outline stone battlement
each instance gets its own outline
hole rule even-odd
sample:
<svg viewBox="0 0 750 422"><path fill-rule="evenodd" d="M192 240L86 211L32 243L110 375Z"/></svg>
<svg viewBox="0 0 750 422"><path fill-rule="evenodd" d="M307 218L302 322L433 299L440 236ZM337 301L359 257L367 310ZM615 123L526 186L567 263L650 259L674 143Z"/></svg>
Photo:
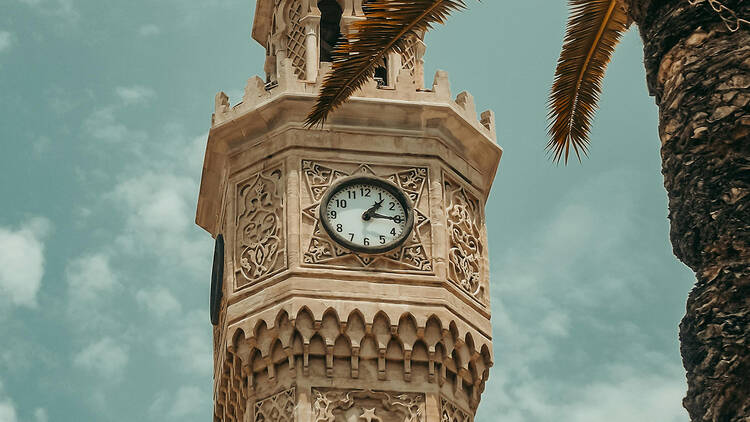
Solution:
<svg viewBox="0 0 750 422"><path fill-rule="evenodd" d="M496 141L494 112L488 110L483 112L478 117L473 96L465 90L452 99L448 72L437 70L430 90L421 89L416 77L406 69L402 69L393 86L379 86L376 80L372 79L359 91L350 98L350 102L379 100L383 101L428 103L449 105L459 115L489 138ZM247 82L242 100L234 105L230 105L230 98L223 92L217 93L212 123L212 127L218 127L247 113L286 95L297 95L315 98L330 67L330 63L322 63L318 79L314 82L309 82L298 79L291 64L291 59L285 59L278 70L278 80L271 84L266 83L258 76L251 77ZM334 118L337 110L330 117ZM347 107L345 103L341 108Z"/></svg>

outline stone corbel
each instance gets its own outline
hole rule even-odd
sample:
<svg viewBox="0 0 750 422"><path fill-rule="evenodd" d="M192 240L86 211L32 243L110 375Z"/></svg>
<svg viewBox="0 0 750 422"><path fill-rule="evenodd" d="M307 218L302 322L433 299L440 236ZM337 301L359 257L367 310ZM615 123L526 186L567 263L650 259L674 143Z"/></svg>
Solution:
<svg viewBox="0 0 750 422"><path fill-rule="evenodd" d="M411 380L411 359L412 351L407 349L404 353L404 380L408 382L412 381Z"/></svg>
<svg viewBox="0 0 750 422"><path fill-rule="evenodd" d="M378 379L382 381L382 380L386 380L386 360L385 356L386 354L386 350L385 348L381 348L378 352Z"/></svg>
<svg viewBox="0 0 750 422"><path fill-rule="evenodd" d="M436 354L434 350L429 352L428 375L428 380L431 384L435 382L436 375L435 370L435 358Z"/></svg>
<svg viewBox="0 0 750 422"><path fill-rule="evenodd" d="M264 360L267 366L267 371L269 380L274 380L275 378L275 366L270 356L269 357L265 357Z"/></svg>
<svg viewBox="0 0 750 422"><path fill-rule="evenodd" d="M327 377L332 378L333 376L333 357L334 359L333 352L334 346L332 345L327 345L326 348L326 373Z"/></svg>
<svg viewBox="0 0 750 422"><path fill-rule="evenodd" d="M243 364L241 373L242 372L243 376L247 377L247 386L248 396L252 396L255 394L254 383L254 374L251 367L247 364Z"/></svg>
<svg viewBox="0 0 750 422"><path fill-rule="evenodd" d="M292 378L296 378L295 361L295 359L293 351L291 347L286 347L285 346L284 351L287 356L289 368L289 371Z"/></svg>
<svg viewBox="0 0 750 422"><path fill-rule="evenodd" d="M303 373L305 376L309 376L310 371L309 370L309 356L310 346L309 342L305 342L303 346Z"/></svg>
<svg viewBox="0 0 750 422"><path fill-rule="evenodd" d="M358 378L359 372L359 356L360 348L358 347L353 347L352 349L351 362L351 375L354 379Z"/></svg>
<svg viewBox="0 0 750 422"><path fill-rule="evenodd" d="M472 409L476 409L478 407L480 399L479 389L480 387L480 383L475 383L473 386L470 398L470 402L469 404Z"/></svg>

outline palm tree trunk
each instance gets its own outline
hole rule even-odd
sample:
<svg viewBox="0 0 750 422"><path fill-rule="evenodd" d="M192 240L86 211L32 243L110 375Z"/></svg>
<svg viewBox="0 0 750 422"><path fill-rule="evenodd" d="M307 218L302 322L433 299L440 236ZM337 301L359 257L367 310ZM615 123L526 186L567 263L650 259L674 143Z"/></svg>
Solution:
<svg viewBox="0 0 750 422"><path fill-rule="evenodd" d="M645 62L649 89L659 105L661 149L665 187L668 193L672 244L675 255L696 273L697 281L688 298L686 314L680 325L681 352L687 375L688 391L683 403L693 421L730 422L750 422L750 24L732 33L707 1L692 7L687 0L626 0L631 15L639 27L644 42ZM722 0L723 4L745 19L750 18L750 0Z"/></svg>

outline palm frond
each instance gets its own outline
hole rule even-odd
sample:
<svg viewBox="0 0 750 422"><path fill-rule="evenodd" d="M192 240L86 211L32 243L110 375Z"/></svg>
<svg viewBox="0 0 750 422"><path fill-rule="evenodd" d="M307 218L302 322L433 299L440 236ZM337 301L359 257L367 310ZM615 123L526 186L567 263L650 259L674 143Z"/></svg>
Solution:
<svg viewBox="0 0 750 422"><path fill-rule="evenodd" d="M570 0L571 13L569 19L565 38L548 104L550 124L548 130L551 139L546 148L551 151L553 160L557 162L563 157L567 165L571 145L580 162L581 153L586 154L589 142L588 137L592 119L600 97L602 80L615 48L629 24L628 16L620 0Z"/></svg>
<svg viewBox="0 0 750 422"><path fill-rule="evenodd" d="M377 66L390 51L400 52L404 49L407 36L428 30L436 23L443 23L451 12L465 8L464 0L374 0L366 3L366 19L354 23L352 32L340 41L334 50L332 70L325 78L314 108L309 114L306 121L308 127L323 123L331 111L339 106L372 77Z"/></svg>

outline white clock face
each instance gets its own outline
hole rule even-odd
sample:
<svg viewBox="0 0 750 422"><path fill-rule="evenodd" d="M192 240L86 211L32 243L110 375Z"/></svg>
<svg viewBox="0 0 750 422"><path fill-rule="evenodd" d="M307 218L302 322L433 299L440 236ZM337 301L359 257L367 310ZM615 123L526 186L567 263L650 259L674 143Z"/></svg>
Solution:
<svg viewBox="0 0 750 422"><path fill-rule="evenodd" d="M366 177L356 177L333 186L321 204L321 217L324 221L324 226L334 240L350 249L371 253L388 251L401 244L410 233L413 222L411 211L405 196L398 188L385 181Z"/></svg>

